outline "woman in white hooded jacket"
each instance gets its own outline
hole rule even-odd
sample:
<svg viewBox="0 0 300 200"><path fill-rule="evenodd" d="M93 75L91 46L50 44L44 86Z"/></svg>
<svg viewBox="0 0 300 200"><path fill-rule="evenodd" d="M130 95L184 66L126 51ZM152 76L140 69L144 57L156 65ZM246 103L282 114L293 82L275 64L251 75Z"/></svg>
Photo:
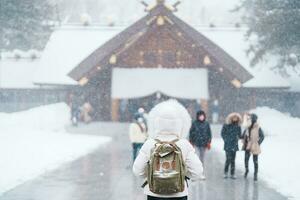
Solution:
<svg viewBox="0 0 300 200"><path fill-rule="evenodd" d="M188 134L191 124L191 118L186 109L180 104L175 100L168 100L157 105L150 111L148 120L149 132L149 139L145 142L140 151L134 163L133 167L133 171L135 175L145 178L147 177L146 170L147 172L147 162L149 161L151 149L155 146L156 143L155 138L161 141L170 142L179 139L176 144L181 150L184 163L186 167L186 174L189 179L194 180L199 180L202 174L203 170L202 164L195 152L195 150L186 138ZM188 192L187 183L185 183L184 191L176 193L169 195L161 195L151 192L147 184L144 188L144 192L147 196L147 200L157 199L155 200L164 199L174 199L183 200L188 198Z"/></svg>

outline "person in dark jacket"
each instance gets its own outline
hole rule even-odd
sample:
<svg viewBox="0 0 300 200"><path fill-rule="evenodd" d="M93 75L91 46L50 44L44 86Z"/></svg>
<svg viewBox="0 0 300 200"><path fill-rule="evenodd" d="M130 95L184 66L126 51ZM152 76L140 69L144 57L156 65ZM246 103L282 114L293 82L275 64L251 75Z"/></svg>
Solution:
<svg viewBox="0 0 300 200"><path fill-rule="evenodd" d="M211 130L210 125L206 120L206 112L199 110L196 115L196 119L192 124L189 135L189 140L191 144L195 147L201 161L204 167L204 162L206 149L209 149L212 138ZM205 175L203 174L201 178L201 179L205 179Z"/></svg>
<svg viewBox="0 0 300 200"><path fill-rule="evenodd" d="M228 178L228 175L229 167L231 167L230 173L232 179L235 179L235 163L236 153L239 149L238 145L238 141L242 138L242 131L241 126L242 118L240 114L236 113L232 113L228 115L226 122L223 126L221 133L221 135L224 141L224 149L226 153L226 159L224 171L224 178Z"/></svg>
<svg viewBox="0 0 300 200"><path fill-rule="evenodd" d="M249 125L243 134L243 149L245 152L245 172L244 177L247 178L249 170L249 161L251 154L253 155L254 169L254 180L257 181L258 169L258 156L261 152L261 150L260 146L262 143L264 139L264 134L257 121L259 117L255 114L250 114L249 117Z"/></svg>

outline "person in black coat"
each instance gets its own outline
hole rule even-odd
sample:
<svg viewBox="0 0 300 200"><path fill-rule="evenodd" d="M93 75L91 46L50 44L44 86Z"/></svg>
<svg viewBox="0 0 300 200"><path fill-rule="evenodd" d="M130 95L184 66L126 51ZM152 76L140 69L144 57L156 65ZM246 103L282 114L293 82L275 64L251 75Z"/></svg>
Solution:
<svg viewBox="0 0 300 200"><path fill-rule="evenodd" d="M206 149L209 149L212 138L211 130L210 125L206 120L206 113L203 111L198 111L196 115L196 119L192 124L189 134L189 140L191 144L195 147L201 161L204 167L204 161ZM205 179L204 173L201 179Z"/></svg>
<svg viewBox="0 0 300 200"><path fill-rule="evenodd" d="M235 179L235 163L236 153L239 149L238 145L238 141L242 138L242 130L240 125L242 121L242 118L240 114L236 113L232 113L228 115L226 122L223 126L221 133L221 135L224 141L224 149L226 153L226 159L224 171L224 178L228 178L228 175L229 167L231 167L230 173L232 179Z"/></svg>

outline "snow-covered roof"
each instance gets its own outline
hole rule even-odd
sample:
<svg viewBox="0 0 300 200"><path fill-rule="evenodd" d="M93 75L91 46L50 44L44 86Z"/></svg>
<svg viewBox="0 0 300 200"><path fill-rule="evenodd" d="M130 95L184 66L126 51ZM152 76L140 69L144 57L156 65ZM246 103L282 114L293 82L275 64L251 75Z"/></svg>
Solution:
<svg viewBox="0 0 300 200"><path fill-rule="evenodd" d="M280 76L269 69L274 63L267 60L262 61L256 66L252 68L250 64L251 58L247 56L246 51L249 46L249 43L245 39L246 28L230 28L226 27L216 28L202 28L200 27L196 29L199 31L212 41L214 42L223 49L243 66L246 70L252 74L254 78L243 84L243 87L250 88L266 88L270 87L275 88L286 88L290 86L289 82Z"/></svg>
<svg viewBox="0 0 300 200"><path fill-rule="evenodd" d="M35 51L26 52L18 51L13 51L15 52L10 52L2 53L0 61L0 88L5 89L26 89L37 88L37 86L33 84L33 72L37 70L40 65L39 64L39 59L38 57L39 53ZM33 53L34 54L36 53L37 57L36 58L32 58Z"/></svg>
<svg viewBox="0 0 300 200"><path fill-rule="evenodd" d="M123 68L114 68L112 78L112 98L122 99L133 98L139 98L147 96L155 93L160 92L166 95L177 98L196 99L209 99L208 84L208 74L207 69L177 69L155 68L133 68L129 69Z"/></svg>
<svg viewBox="0 0 300 200"><path fill-rule="evenodd" d="M285 79L279 75L274 73L274 72L266 68L263 69L257 70L256 70L254 74L255 74L253 79L250 80L243 84L243 87L248 88L289 88L291 85L288 80Z"/></svg>
<svg viewBox="0 0 300 200"><path fill-rule="evenodd" d="M73 26L64 26L54 31L49 40L42 55L40 63L40 68L36 71L35 75L34 82L38 84L70 85L74 85L78 83L66 75L85 58L98 48L100 46L110 39L122 30L122 28L116 27L95 27Z"/></svg>
<svg viewBox="0 0 300 200"><path fill-rule="evenodd" d="M77 83L67 75L74 68L85 58L103 44L126 28L122 26L118 27L88 26L73 26L64 26L54 31L43 53L40 64L40 67L35 74L34 82L40 84L64 84L71 85ZM248 71L255 77L244 84L243 87L250 88L284 88L291 87L293 91L300 91L300 79L297 75L289 79L284 79L281 76L268 69L274 65L274 59L264 60L256 66L254 68L250 66L250 59L246 54L246 49L248 48L248 44L244 37L246 30L245 28L225 27L217 27L213 28L205 27L196 27L196 29L223 49L236 60Z"/></svg>

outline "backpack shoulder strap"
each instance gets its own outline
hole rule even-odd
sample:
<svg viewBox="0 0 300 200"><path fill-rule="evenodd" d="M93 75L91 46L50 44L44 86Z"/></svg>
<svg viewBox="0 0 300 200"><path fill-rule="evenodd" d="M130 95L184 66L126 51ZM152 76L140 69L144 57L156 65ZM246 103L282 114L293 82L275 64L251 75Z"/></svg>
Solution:
<svg viewBox="0 0 300 200"><path fill-rule="evenodd" d="M137 125L143 134L145 131L145 130L140 123L136 122Z"/></svg>
<svg viewBox="0 0 300 200"><path fill-rule="evenodd" d="M141 186L143 189L148 183L147 179Z"/></svg>

